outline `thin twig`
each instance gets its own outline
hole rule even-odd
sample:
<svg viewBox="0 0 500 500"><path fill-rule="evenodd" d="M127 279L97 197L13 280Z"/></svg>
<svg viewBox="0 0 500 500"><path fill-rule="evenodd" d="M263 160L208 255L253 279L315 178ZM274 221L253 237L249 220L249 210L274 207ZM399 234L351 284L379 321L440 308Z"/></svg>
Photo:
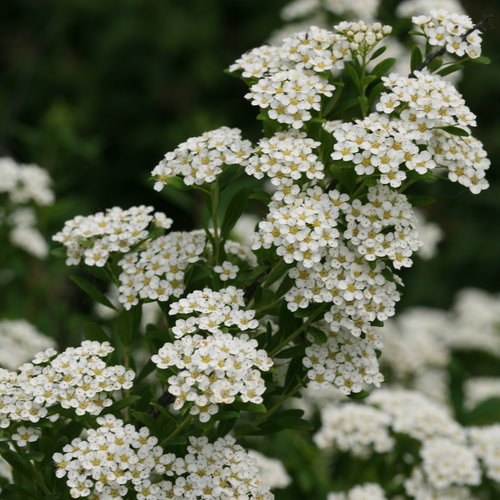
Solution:
<svg viewBox="0 0 500 500"><path fill-rule="evenodd" d="M426 59L409 74L409 78L416 78L415 71L420 71L426 67L436 58L441 56L445 54L446 50L446 45L440 49L428 55ZM461 40L463 41L473 32L478 29L489 20L493 16L489 15L487 16L483 16L480 21L461 36Z"/></svg>

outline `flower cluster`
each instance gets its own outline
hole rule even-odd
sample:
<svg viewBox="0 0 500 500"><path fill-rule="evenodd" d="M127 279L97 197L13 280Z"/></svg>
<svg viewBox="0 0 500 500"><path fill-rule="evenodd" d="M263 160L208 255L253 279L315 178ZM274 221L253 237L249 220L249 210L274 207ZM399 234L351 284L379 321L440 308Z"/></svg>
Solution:
<svg viewBox="0 0 500 500"><path fill-rule="evenodd" d="M102 359L114 350L107 342L102 343L89 341L84 341L79 347L69 348L57 355L53 348L37 354L32 362L21 366L18 373L2 369L0 371L0 427L7 428L14 422L27 422L36 423L47 415L49 406L58 405L66 409L74 409L77 415L91 414L98 415L106 407L112 404L110 394L120 389L131 388L135 373L120 365L108 366Z"/></svg>
<svg viewBox="0 0 500 500"><path fill-rule="evenodd" d="M278 488L286 488L292 481L290 477L287 473L283 465L279 460L268 457L252 449L248 450L248 455L256 461L256 465L262 478L264 484L268 485L271 489Z"/></svg>
<svg viewBox="0 0 500 500"><path fill-rule="evenodd" d="M0 320L0 344L2 347L0 351L0 366L10 370L15 370L22 364L32 359L35 354L41 351L55 346L54 340L40 333L35 327L25 320Z"/></svg>
<svg viewBox="0 0 500 500"><path fill-rule="evenodd" d="M476 456L466 445L460 443L456 443L445 438L434 438L424 442L420 452L422 460L422 469L429 482L438 490L448 488L453 485L476 485L480 483L481 474Z"/></svg>
<svg viewBox="0 0 500 500"><path fill-rule="evenodd" d="M140 299L145 300L168 301L172 296L178 298L184 293L184 272L189 264L197 262L205 250L206 238L204 231L198 230L189 232L172 232L166 235L144 242L137 251L129 252L117 263L123 270L119 277L119 300L125 308L129 309L138 303Z"/></svg>
<svg viewBox="0 0 500 500"><path fill-rule="evenodd" d="M19 164L10 158L0 158L0 193L6 193L10 202L16 205L31 203L41 206L50 205L54 200L54 194L50 188L51 180L47 172L43 169L36 165Z"/></svg>
<svg viewBox="0 0 500 500"><path fill-rule="evenodd" d="M363 21L351 22L344 21L334 27L336 30L346 36L350 43L350 49L360 53L363 57L370 52L382 39L391 34L392 30L391 26L383 25L378 22L368 25Z"/></svg>
<svg viewBox="0 0 500 500"><path fill-rule="evenodd" d="M72 498L89 497L94 499L123 498L131 488L136 494L138 500L160 500L168 498L194 500L201 498L209 500L221 499L228 500L234 497L272 499L268 486L262 482L254 459L230 437L220 438L215 443L209 443L207 438L190 437L190 443L186 457L178 457L171 453L165 453L157 438L149 434L146 426L137 431L131 424L124 425L123 421L110 415L96 419L100 427L88 430L86 439L77 438L63 448L63 453L57 453L52 457L58 468L56 475L60 478L65 477Z"/></svg>
<svg viewBox="0 0 500 500"><path fill-rule="evenodd" d="M245 170L247 174L262 180L265 173L275 186L283 188L291 185L299 180L304 176L308 179L324 179L323 165L313 150L322 144L309 138L303 132L291 131L274 134L271 138L264 138L259 141L256 151L249 159Z"/></svg>
<svg viewBox="0 0 500 500"><path fill-rule="evenodd" d="M162 474L168 476L184 472L185 465L182 459L178 459L172 454L164 454L162 448L157 445L158 439L150 435L147 427L142 427L138 432L132 424L124 425L123 421L111 415L97 418L98 429L86 429L86 439L76 438L62 449L62 453L55 453L53 459L57 467L56 475L59 479L67 475L66 480L72 498L86 497L93 493L93 498L123 498L128 492L128 483L130 483L137 494L138 499L164 498L173 485L169 481L151 482L152 476ZM163 497L159 494L163 490Z"/></svg>
<svg viewBox="0 0 500 500"><path fill-rule="evenodd" d="M255 330L259 325L258 321L254 319L255 311L241 309L244 305L244 291L233 286L229 286L218 291L207 288L194 291L178 301L170 305L169 315L190 315L187 319L178 319L172 330L177 339L189 333L201 330L212 333L222 333L224 327L235 327L239 330Z"/></svg>
<svg viewBox="0 0 500 500"><path fill-rule="evenodd" d="M285 295L290 311L307 307L311 303L333 303L331 310L333 316L341 312L343 318L342 326L353 329L353 333L358 336L369 327L368 323L376 319L383 321L394 314L394 306L399 298L395 282L385 274L386 265L380 260L369 265L376 257L391 257L396 267L411 265L409 257L419 244L414 226L411 207L403 196L379 185L369 189L369 201L363 205L358 199L349 204L349 196L334 189L325 194L318 186L303 192L296 186L276 192L270 204L267 219L259 223L259 232L253 236L253 249L276 247L276 253L282 257L284 262L297 264L289 272L289 276L295 280L295 286ZM347 240L341 239L337 226L346 228L341 235Z"/></svg>
<svg viewBox="0 0 500 500"><path fill-rule="evenodd" d="M322 408L322 427L313 439L320 448L329 448L333 446L339 450L368 460L372 453L398 453L400 436L407 435L419 442L418 450L409 453L402 459L413 467L407 478L400 474L395 480L410 498L421 500L432 498L465 500L471 498L471 488L480 484L483 465L490 478L498 482L498 448L500 434L498 426L464 429L450 417L444 408L431 402L419 393L410 391L385 389L371 395L368 399L368 405L352 403L343 404L329 403ZM331 498L351 498L340 493ZM418 453L418 457L409 455Z"/></svg>
<svg viewBox="0 0 500 500"><path fill-rule="evenodd" d="M328 326L327 322L321 322L316 325L328 335L326 343L321 343L308 336L311 343L306 349L302 363L308 369L307 376L309 380L308 387L316 390L329 388L333 385L339 388L343 394L359 393L363 388L363 384L372 384L379 387L384 378L379 370L376 349L383 346L377 333L367 334L365 339L353 337L351 333L342 328L336 329Z"/></svg>
<svg viewBox="0 0 500 500"><path fill-rule="evenodd" d="M476 351L487 352L494 356L500 356L500 337L497 326L500 321L500 301L498 296L488 294L480 290L469 289L459 292L455 305L451 311L434 310L429 308L416 308L407 310L400 314L396 320L390 319L379 332L383 334L384 350L380 361L383 367L391 372L393 381L422 392L433 400L445 404L449 404L448 389L448 372L446 368L454 351ZM467 380L464 386L465 398L465 406L471 409L485 399L500 395L500 384L496 378L475 377Z"/></svg>
<svg viewBox="0 0 500 500"><path fill-rule="evenodd" d="M257 83L250 87L250 91L245 96L252 104L266 110L269 118L285 124L291 125L294 129L300 129L304 123L312 118L311 110L319 111L321 106L321 96L331 97L335 87L324 79L310 71L305 71L301 69L290 69L283 71L279 71L269 76L262 76Z"/></svg>
<svg viewBox="0 0 500 500"><path fill-rule="evenodd" d="M48 256L48 245L44 238L37 228L37 218L34 207L25 205L32 204L39 206L50 205L54 200L54 195L50 187L51 180L46 171L35 165L27 165L19 164L8 158L0 158L0 200L5 194L6 200L5 207L0 207L0 227L5 224L9 229L9 240L15 246L22 249L35 257L42 258Z"/></svg>
<svg viewBox="0 0 500 500"><path fill-rule="evenodd" d="M500 483L500 456L498 451L500 448L500 424L484 427L474 427L468 429L468 437L473 451L478 456L486 471L487 476L494 481Z"/></svg>
<svg viewBox="0 0 500 500"><path fill-rule="evenodd" d="M395 188L400 187L411 172L422 175L442 167L447 167L449 179L468 187L475 195L489 186L484 177L490 163L480 141L467 135L472 127L476 125L475 116L466 105L462 97L455 87L441 77L415 71L415 77L404 77L393 73L388 77L383 77L384 84L392 91L382 94L376 107L379 113L373 113L364 119L335 126L332 132L336 140L331 159L352 162L358 176L376 174L380 177L380 182ZM460 135L445 127L462 127Z"/></svg>
<svg viewBox="0 0 500 500"><path fill-rule="evenodd" d="M242 140L240 130L235 128L221 127L221 128L207 132L198 137L191 138L177 147L174 151L166 153L165 157L154 169L152 174L156 181L153 189L161 191L168 182L169 177L181 176L184 184L200 186L214 181L223 170L223 165L235 165L244 164L251 152L251 143L247 140Z"/></svg>
<svg viewBox="0 0 500 500"><path fill-rule="evenodd" d="M173 221L160 212L152 213L154 208L141 205L124 210L119 207L113 207L105 212L99 212L90 216L78 216L66 222L62 230L53 236L53 240L63 244L67 253L66 265L76 265L83 259L86 265L102 267L106 265L111 253L115 252L124 253L129 252L132 247L148 237L149 233L148 229L151 223L156 227L167 229L171 226Z"/></svg>
<svg viewBox="0 0 500 500"><path fill-rule="evenodd" d="M322 428L315 434L314 439L319 448L329 448L333 445L342 451L349 451L359 457L369 456L374 450L378 453L383 453L393 449L395 442L388 430L391 423L390 416L376 408L352 403L340 405L327 405L322 410Z"/></svg>
<svg viewBox="0 0 500 500"><path fill-rule="evenodd" d="M295 129L301 128L305 122L309 121L320 109L322 96L330 97L335 89L334 85L328 82L326 72L339 72L344 66L344 61L351 58L348 39L343 35L312 26L308 31L296 33L284 39L279 47L265 46L255 49L244 55L228 68L233 72L241 71L244 78L257 78L257 82L250 86L250 91L245 97L265 111L269 118L288 125Z"/></svg>
<svg viewBox="0 0 500 500"><path fill-rule="evenodd" d="M237 396L244 402L261 403L266 386L260 372L268 370L273 365L265 350L257 350L257 341L249 338L245 333L237 337L227 333L216 332L205 338L198 334L186 336L172 343L166 343L151 360L161 369L177 368L177 374L169 377L169 392L176 397L174 408L182 408L186 403L193 402L189 412L193 415L199 415L200 422L208 421L219 409L218 404L231 404Z"/></svg>
<svg viewBox="0 0 500 500"><path fill-rule="evenodd" d="M445 10L431 10L429 15L414 16L411 21L421 28L428 42L431 46L442 47L446 47L446 51L459 57L467 56L473 59L481 56L481 38L480 33L477 29L472 31L474 24L469 16L455 13L450 13Z"/></svg>

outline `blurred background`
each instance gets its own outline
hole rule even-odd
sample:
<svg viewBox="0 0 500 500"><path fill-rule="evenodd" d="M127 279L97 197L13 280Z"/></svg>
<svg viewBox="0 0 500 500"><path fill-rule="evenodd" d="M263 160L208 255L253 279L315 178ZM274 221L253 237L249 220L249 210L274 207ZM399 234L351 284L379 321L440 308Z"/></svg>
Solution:
<svg viewBox="0 0 500 500"><path fill-rule="evenodd" d="M260 124L255 118L257 111L243 98L246 88L242 82L222 72L244 51L264 43L271 33L284 23L279 16L285 0L182 0L2 0L0 7L0 156L8 155L20 162L36 163L48 170L53 179L57 203L46 212L42 221L47 236L56 233L66 220L78 214L87 215L109 207L151 204L174 218L176 229L193 227L194 200L184 196L172 201L155 192L149 179L151 170L167 152L186 139L222 125L242 128L249 139L258 137ZM500 4L495 0L463 1L466 11L477 21L483 14L491 15L484 37L483 53L493 60L489 66L469 66L459 86L473 112L478 115L478 127L474 135L483 141L492 162L489 190L475 197L458 185L444 182L422 187L422 194L432 194L438 201L424 210L428 218L441 226L445 235L435 259L419 262L403 276L406 284L401 308L418 305L448 308L457 290L472 286L497 292L500 281L500 181L498 170L500 159L500 68L498 64ZM71 314L73 325L67 325L68 307L83 313L91 306L68 279L55 279L68 272L61 260L51 258L45 263L34 260L16 270L21 278L0 290L0 313L29 319L64 344L67 329L78 325L80 318ZM384 0L379 17L390 25L398 0Z"/></svg>

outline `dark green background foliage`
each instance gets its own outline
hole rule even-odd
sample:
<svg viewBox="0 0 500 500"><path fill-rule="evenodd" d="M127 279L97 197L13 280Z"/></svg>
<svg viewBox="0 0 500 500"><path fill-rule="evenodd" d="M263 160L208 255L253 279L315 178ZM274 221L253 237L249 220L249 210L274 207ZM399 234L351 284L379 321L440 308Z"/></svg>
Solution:
<svg viewBox="0 0 500 500"><path fill-rule="evenodd" d="M257 111L243 98L246 88L240 81L224 74L223 70L243 52L264 42L271 32L280 25L279 10L286 3L282 0L106 0L1 0L0 5L0 58L2 69L0 84L0 153L10 155L19 161L37 163L49 170L55 181L57 204L49 213L46 222L47 234L52 234L60 228L65 220L77 214L88 214L116 205L152 204L174 218L176 229L193 226L192 203L183 198L175 203L154 192L148 179L151 170L164 153L189 137L222 125L241 127L249 139L258 137L260 124L255 118ZM439 201L425 209L429 218L439 223L447 234L438 257L429 262L417 262L413 269L405 273L406 287L402 305L423 304L446 307L452 302L455 291L466 286L478 286L494 292L500 281L500 233L497 229L500 218L500 184L497 170L500 156L500 121L497 104L500 97L500 67L497 62L500 34L496 27L500 6L493 0L477 0L465 6L476 21L484 14L492 14L485 37L484 53L493 59L489 66L471 65L460 86L471 109L477 114L479 127L474 133L484 142L493 164L489 175L491 189L477 196L469 195L462 186L443 182L419 189L418 194L432 194ZM392 24L397 0L384 0L380 14L383 20ZM57 292L67 300L70 290ZM398 32L410 27L399 24Z"/></svg>

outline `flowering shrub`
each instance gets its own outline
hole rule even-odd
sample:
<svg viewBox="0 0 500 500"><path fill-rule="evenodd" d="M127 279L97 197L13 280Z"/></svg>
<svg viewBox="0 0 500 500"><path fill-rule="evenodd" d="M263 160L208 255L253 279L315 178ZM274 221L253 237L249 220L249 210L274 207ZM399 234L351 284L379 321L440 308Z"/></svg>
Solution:
<svg viewBox="0 0 500 500"><path fill-rule="evenodd" d="M380 23L342 22L331 31L314 27L285 38L280 45L258 47L238 59L228 70L249 85L245 97L258 109L265 136L255 143L243 138L240 130L223 127L190 139L171 152L153 169L154 189L194 190L206 203L208 217L202 230L168 232L175 221L150 207L114 208L93 215L73 218L54 236L68 265L78 265L117 291L119 305L113 304L99 288L82 275L73 280L98 303L117 312L111 328L86 323L86 341L59 354L49 348L15 371L2 371L0 389L0 452L13 468L12 480L3 486L7 499L22 494L47 498L273 498L270 488L286 484L283 480L264 482L258 455L251 454L236 441L285 429L312 429L302 411L281 406L306 386L312 390L334 386L353 398L365 397L368 385L379 386L383 380L378 361L383 345L378 327L394 315L403 282L397 272L412 265L413 254L422 246L413 206L424 203L413 184L443 178L461 184L475 194L489 187L484 174L490 165L481 143L470 135L477 121L456 88L444 77L456 64L441 68L430 20L415 18L428 42L425 54L414 48L409 76L389 72L395 60L382 57L391 28ZM421 453L425 465L416 469L436 490L479 483L478 459L464 446L461 431L437 411L435 439L457 440L424 442ZM424 441L431 431L418 418L408 429L404 418L393 416L399 405L406 409L402 396L385 410L368 409L373 435L359 428L356 450L364 453L373 443L379 452L391 450L395 443L388 430ZM249 203L261 202L263 216L248 241L237 242L231 233ZM479 57L480 24L452 34L460 38L459 47L443 45L451 56ZM448 461L461 460L468 475L449 479L432 475L437 446ZM160 320L141 329L142 305L157 301L163 313ZM326 429L316 436L319 443L333 439Z"/></svg>

